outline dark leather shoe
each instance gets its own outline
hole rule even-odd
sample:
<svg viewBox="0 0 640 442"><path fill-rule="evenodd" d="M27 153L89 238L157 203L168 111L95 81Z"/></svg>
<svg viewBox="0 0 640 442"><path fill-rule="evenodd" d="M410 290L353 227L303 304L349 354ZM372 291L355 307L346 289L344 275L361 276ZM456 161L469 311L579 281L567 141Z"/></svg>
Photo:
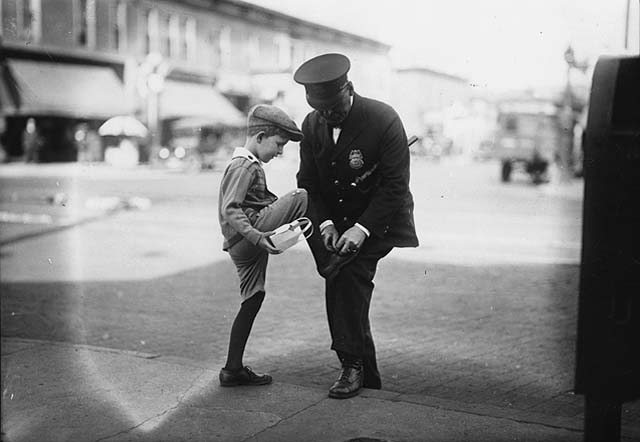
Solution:
<svg viewBox="0 0 640 442"><path fill-rule="evenodd" d="M343 366L341 374L338 380L333 384L329 390L329 397L339 399L345 399L358 395L363 385L363 374L361 365L357 366Z"/></svg>
<svg viewBox="0 0 640 442"><path fill-rule="evenodd" d="M230 370L222 368L219 374L219 379L221 386L226 387L243 385L254 386L266 385L272 383L272 377L267 374L256 374L250 367L246 366L238 370Z"/></svg>
<svg viewBox="0 0 640 442"><path fill-rule="evenodd" d="M320 275L326 279L333 278L340 270L343 267L350 262L357 256L357 252L346 255L339 255L335 253L331 253L329 260L322 266L317 268Z"/></svg>

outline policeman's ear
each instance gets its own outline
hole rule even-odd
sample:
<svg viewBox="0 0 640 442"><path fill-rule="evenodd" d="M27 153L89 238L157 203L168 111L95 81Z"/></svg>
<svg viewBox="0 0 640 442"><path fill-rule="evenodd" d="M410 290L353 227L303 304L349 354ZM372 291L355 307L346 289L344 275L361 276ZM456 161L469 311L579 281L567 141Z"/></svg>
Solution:
<svg viewBox="0 0 640 442"><path fill-rule="evenodd" d="M349 96L353 96L354 92L354 89L352 81L348 81L347 88L347 90L349 94Z"/></svg>
<svg viewBox="0 0 640 442"><path fill-rule="evenodd" d="M257 143L261 143L264 139L265 137L265 133L264 131L260 131L255 135L256 137L256 139Z"/></svg>

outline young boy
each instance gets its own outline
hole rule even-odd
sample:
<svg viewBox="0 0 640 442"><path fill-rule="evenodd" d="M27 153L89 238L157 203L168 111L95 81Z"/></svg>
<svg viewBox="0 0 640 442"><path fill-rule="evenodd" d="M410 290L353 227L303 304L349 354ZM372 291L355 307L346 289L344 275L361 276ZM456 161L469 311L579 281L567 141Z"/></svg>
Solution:
<svg viewBox="0 0 640 442"><path fill-rule="evenodd" d="M278 107L267 105L256 105L249 113L247 123L247 135L244 147L236 148L222 178L219 197L219 220L224 238L223 249L228 252L236 267L240 282L241 306L232 326L226 364L220 371L219 378L221 386L252 385L266 385L272 382L271 376L254 372L243 364L243 353L255 318L265 297L265 280L268 255L280 253L268 238L274 229L304 215L307 208L307 194L305 190L297 189L280 198L267 189L264 171L261 165L281 154L284 146L290 140L298 142L302 139L302 133L293 120Z"/></svg>

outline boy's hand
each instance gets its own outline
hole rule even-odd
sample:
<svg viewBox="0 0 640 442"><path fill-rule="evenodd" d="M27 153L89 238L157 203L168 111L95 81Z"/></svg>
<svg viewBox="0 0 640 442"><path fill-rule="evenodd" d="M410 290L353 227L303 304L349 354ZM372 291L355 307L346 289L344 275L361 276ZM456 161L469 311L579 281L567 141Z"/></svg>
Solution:
<svg viewBox="0 0 640 442"><path fill-rule="evenodd" d="M323 228L321 232L321 236L326 249L332 252L336 252L336 246L339 238L339 234L337 230L334 225L330 224Z"/></svg>
<svg viewBox="0 0 640 442"><path fill-rule="evenodd" d="M276 248L273 244L269 238L273 233L273 231L269 232L265 232L261 237L260 240L257 245L259 247L271 254L278 254L282 253L282 251Z"/></svg>

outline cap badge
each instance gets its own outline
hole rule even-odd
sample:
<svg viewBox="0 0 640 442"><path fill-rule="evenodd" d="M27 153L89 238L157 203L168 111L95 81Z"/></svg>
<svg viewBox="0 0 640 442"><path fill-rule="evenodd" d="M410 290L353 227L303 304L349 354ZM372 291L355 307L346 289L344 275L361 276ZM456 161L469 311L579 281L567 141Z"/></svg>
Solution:
<svg viewBox="0 0 640 442"><path fill-rule="evenodd" d="M349 156L349 166L353 169L357 170L362 168L364 165L364 160L362 152L358 149L354 149L350 151Z"/></svg>

